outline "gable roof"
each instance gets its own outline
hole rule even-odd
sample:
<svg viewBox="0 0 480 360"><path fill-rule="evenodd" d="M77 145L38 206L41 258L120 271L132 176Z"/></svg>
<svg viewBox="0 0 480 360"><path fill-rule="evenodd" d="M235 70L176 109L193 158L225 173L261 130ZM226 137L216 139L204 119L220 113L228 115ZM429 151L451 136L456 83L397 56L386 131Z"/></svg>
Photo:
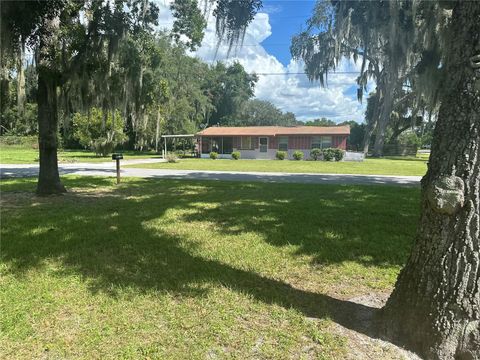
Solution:
<svg viewBox="0 0 480 360"><path fill-rule="evenodd" d="M235 127L225 127L215 126L204 129L196 134L198 136L269 136L296 135L350 135L350 128L347 124L346 126L334 126L330 127L310 126L294 126L290 127L284 126L257 126Z"/></svg>

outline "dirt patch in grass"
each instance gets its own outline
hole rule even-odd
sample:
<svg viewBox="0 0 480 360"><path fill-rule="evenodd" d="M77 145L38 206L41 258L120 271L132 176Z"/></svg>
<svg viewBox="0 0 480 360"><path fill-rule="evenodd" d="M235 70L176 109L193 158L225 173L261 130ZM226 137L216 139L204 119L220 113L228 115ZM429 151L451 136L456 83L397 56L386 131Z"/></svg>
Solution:
<svg viewBox="0 0 480 360"><path fill-rule="evenodd" d="M57 195L39 196L30 191L20 191L4 192L0 197L0 207L5 210L9 209L22 208L26 206L36 206L48 204L57 204L75 203L79 202L86 203L113 198L121 198L123 195L113 192L112 188L92 189L70 188L67 193Z"/></svg>
<svg viewBox="0 0 480 360"><path fill-rule="evenodd" d="M349 349L345 359L350 360L368 360L372 359L399 360L407 359L410 360L422 360L417 355L398 346L389 342L373 337L366 335L375 331L373 322L376 311L384 306L390 294L386 292L376 293L371 292L347 300L357 304L363 305L355 315L351 318L352 326L343 326L338 323L333 323L331 327L332 332L348 339ZM362 333L351 329L356 328L363 329Z"/></svg>

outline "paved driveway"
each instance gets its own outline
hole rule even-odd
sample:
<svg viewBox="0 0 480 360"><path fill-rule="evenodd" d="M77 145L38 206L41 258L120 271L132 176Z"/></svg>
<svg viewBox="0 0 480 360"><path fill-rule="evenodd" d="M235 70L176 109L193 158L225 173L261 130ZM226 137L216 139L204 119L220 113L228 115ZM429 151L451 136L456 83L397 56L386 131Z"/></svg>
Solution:
<svg viewBox="0 0 480 360"><path fill-rule="evenodd" d="M161 169L123 168L121 171L122 176L149 178L167 178L180 179L203 180L242 181L249 182L253 181L270 182L299 183L326 184L350 184L373 185L377 184L411 186L418 186L422 177L416 176L359 175L333 174L299 173L242 172L220 171L181 170ZM88 176L116 176L115 166L114 161L110 163L87 163L59 164L59 170L61 174L81 175ZM25 177L34 177L38 175L38 164L30 165L0 165L0 178ZM128 164L143 162L157 162L160 160L147 161L143 160L124 161L124 164Z"/></svg>

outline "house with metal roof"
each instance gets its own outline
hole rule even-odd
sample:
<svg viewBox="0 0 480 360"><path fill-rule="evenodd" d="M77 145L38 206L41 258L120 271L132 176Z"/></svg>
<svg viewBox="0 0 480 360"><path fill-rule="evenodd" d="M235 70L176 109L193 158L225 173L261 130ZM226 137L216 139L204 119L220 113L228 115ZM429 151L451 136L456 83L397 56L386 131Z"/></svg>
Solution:
<svg viewBox="0 0 480 360"><path fill-rule="evenodd" d="M298 150L303 152L306 159L310 157L310 151L315 148L335 148L346 149L347 139L350 133L350 126L344 126L323 127L313 126L293 126L289 127L277 126L222 127L217 126L204 129L196 134L198 151L202 157L209 157L210 152L217 152L219 156L225 158L230 157L232 152L239 151L242 159L274 159L277 151L284 151L288 153L288 158L292 158L293 152Z"/></svg>

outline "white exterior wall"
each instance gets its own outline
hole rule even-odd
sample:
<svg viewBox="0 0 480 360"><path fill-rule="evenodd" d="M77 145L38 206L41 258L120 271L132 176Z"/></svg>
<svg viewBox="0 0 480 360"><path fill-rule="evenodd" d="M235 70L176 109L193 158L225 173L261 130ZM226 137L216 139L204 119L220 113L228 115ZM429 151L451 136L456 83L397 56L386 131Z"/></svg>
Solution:
<svg viewBox="0 0 480 360"><path fill-rule="evenodd" d="M249 150L241 150L234 148L233 151L238 151L241 155L240 159L276 159L276 155L277 149L268 149L266 153L260 153L259 149ZM354 152L346 151L343 161L364 161L364 154L361 152ZM303 151L304 155L303 159L306 160L310 159L310 149L301 149L297 150L287 150L288 159L293 159L293 151ZM219 154L217 158L224 159L231 159L231 154ZM209 158L209 154L201 154L201 158Z"/></svg>
<svg viewBox="0 0 480 360"><path fill-rule="evenodd" d="M344 160L347 161L360 161L360 162L364 160L365 156L363 152L354 152L348 151L345 153Z"/></svg>

